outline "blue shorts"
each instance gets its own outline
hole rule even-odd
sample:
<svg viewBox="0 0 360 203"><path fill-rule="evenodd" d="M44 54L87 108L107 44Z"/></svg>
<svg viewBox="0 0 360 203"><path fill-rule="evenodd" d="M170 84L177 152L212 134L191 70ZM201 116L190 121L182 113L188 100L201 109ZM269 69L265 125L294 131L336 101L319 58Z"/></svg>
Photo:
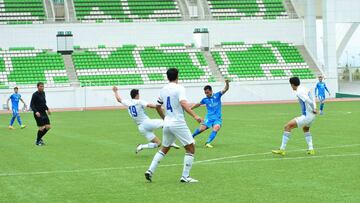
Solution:
<svg viewBox="0 0 360 203"><path fill-rule="evenodd" d="M13 117L17 117L19 114L19 113L18 109L12 109L12 111Z"/></svg>
<svg viewBox="0 0 360 203"><path fill-rule="evenodd" d="M214 119L209 119L207 118L203 121L205 122L201 125L205 125L207 128L211 128L215 125L220 125L221 127L222 123L222 118Z"/></svg>
<svg viewBox="0 0 360 203"><path fill-rule="evenodd" d="M325 95L318 95L319 101L321 102L325 101Z"/></svg>

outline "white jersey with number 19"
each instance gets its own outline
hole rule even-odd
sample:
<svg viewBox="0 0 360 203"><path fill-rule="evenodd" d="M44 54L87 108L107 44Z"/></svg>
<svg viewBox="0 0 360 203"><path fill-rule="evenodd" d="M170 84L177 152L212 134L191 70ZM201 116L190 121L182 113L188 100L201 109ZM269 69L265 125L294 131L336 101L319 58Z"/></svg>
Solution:
<svg viewBox="0 0 360 203"><path fill-rule="evenodd" d="M148 104L146 101L136 99L132 99L130 100L122 100L121 103L126 106L128 107L128 112L130 116L135 122L138 125L142 124L141 123L149 118L146 114L145 109Z"/></svg>
<svg viewBox="0 0 360 203"><path fill-rule="evenodd" d="M163 105L164 105L166 111L165 116L164 122L164 126L168 126L181 125L186 124L185 120L184 111L179 101L186 100L185 88L181 85L174 83L170 83L168 84L162 88L158 102L158 104Z"/></svg>

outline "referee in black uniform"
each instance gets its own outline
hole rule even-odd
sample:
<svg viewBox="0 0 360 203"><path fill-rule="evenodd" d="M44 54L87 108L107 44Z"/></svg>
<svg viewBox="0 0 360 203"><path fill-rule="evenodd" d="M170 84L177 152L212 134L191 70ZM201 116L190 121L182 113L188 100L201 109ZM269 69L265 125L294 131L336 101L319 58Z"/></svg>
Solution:
<svg viewBox="0 0 360 203"><path fill-rule="evenodd" d="M42 138L50 129L51 128L50 121L47 114L51 114L50 110L49 109L46 104L46 101L44 89L44 83L40 82L38 83L37 84L37 91L33 93L31 101L30 106L34 114L34 117L39 128L37 134L36 144L37 146L41 146L45 145Z"/></svg>

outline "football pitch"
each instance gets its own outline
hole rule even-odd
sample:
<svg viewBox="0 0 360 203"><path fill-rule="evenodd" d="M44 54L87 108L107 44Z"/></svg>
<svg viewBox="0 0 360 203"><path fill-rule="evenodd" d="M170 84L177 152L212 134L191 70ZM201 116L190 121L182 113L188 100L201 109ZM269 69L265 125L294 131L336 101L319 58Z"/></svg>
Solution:
<svg viewBox="0 0 360 203"><path fill-rule="evenodd" d="M46 147L35 147L36 126L31 113L22 114L23 121L28 127L22 130L15 123L16 130L6 129L11 115L0 115L0 202L360 202L360 102L328 102L325 107L325 115L317 117L311 129L316 155L311 157L305 154L306 144L302 130L295 129L287 146L287 155L283 157L274 156L270 152L280 146L284 123L301 113L299 104L271 104L228 106L223 106L223 127L213 143L214 149L207 149L203 145L211 131L198 135L196 139L197 145L194 164L190 175L201 182L193 184L183 184L179 182L182 170L184 149L172 149L161 163L153 177L153 183L147 183L143 175L157 150L144 150L135 155L135 146L139 143L146 143L146 139L139 134L136 126L129 117L126 110L114 110L71 112L54 112L50 118L53 128L45 137ZM192 131L199 125L193 120L187 117L188 125ZM154 110L146 110L151 118L159 118ZM205 108L199 108L197 112L204 117ZM161 129L155 133L161 138Z"/></svg>

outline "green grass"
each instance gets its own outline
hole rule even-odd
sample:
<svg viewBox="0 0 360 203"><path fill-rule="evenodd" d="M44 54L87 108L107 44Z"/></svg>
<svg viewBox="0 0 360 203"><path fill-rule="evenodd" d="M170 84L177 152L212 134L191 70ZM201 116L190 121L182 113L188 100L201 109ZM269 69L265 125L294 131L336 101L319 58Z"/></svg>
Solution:
<svg viewBox="0 0 360 203"><path fill-rule="evenodd" d="M304 152L297 149L307 149L304 137L300 130L295 130L288 144L288 153L285 159L263 153L279 147L281 139L283 125L300 112L298 104L249 105L233 106L225 106L223 110L223 127L215 141L213 149L205 149L203 144L210 132L197 136L196 161L240 155L245 155L226 159L194 164L191 174L194 178L199 179L201 183L189 185L179 183L182 168L183 150L172 150L162 162L155 174L151 184L145 182L143 175L157 150L146 150L135 156L135 145L146 141L137 131L136 125L129 119L126 110L102 111L68 112L53 113L51 117L53 128L45 137L46 147L34 147L36 128L31 114L22 114L23 122L29 126L23 130L18 129L11 131L6 128L11 115L0 115L0 186L0 202L182 202L186 201L191 202L360 202L360 144L360 102L338 102L325 104L325 116L318 116L313 125L312 132L317 155L313 158L308 157ZM192 131L197 125L193 120L187 119ZM203 116L206 109L202 108L197 111ZM154 111L148 111L151 117L157 117ZM44 171L49 173L35 174Z"/></svg>

